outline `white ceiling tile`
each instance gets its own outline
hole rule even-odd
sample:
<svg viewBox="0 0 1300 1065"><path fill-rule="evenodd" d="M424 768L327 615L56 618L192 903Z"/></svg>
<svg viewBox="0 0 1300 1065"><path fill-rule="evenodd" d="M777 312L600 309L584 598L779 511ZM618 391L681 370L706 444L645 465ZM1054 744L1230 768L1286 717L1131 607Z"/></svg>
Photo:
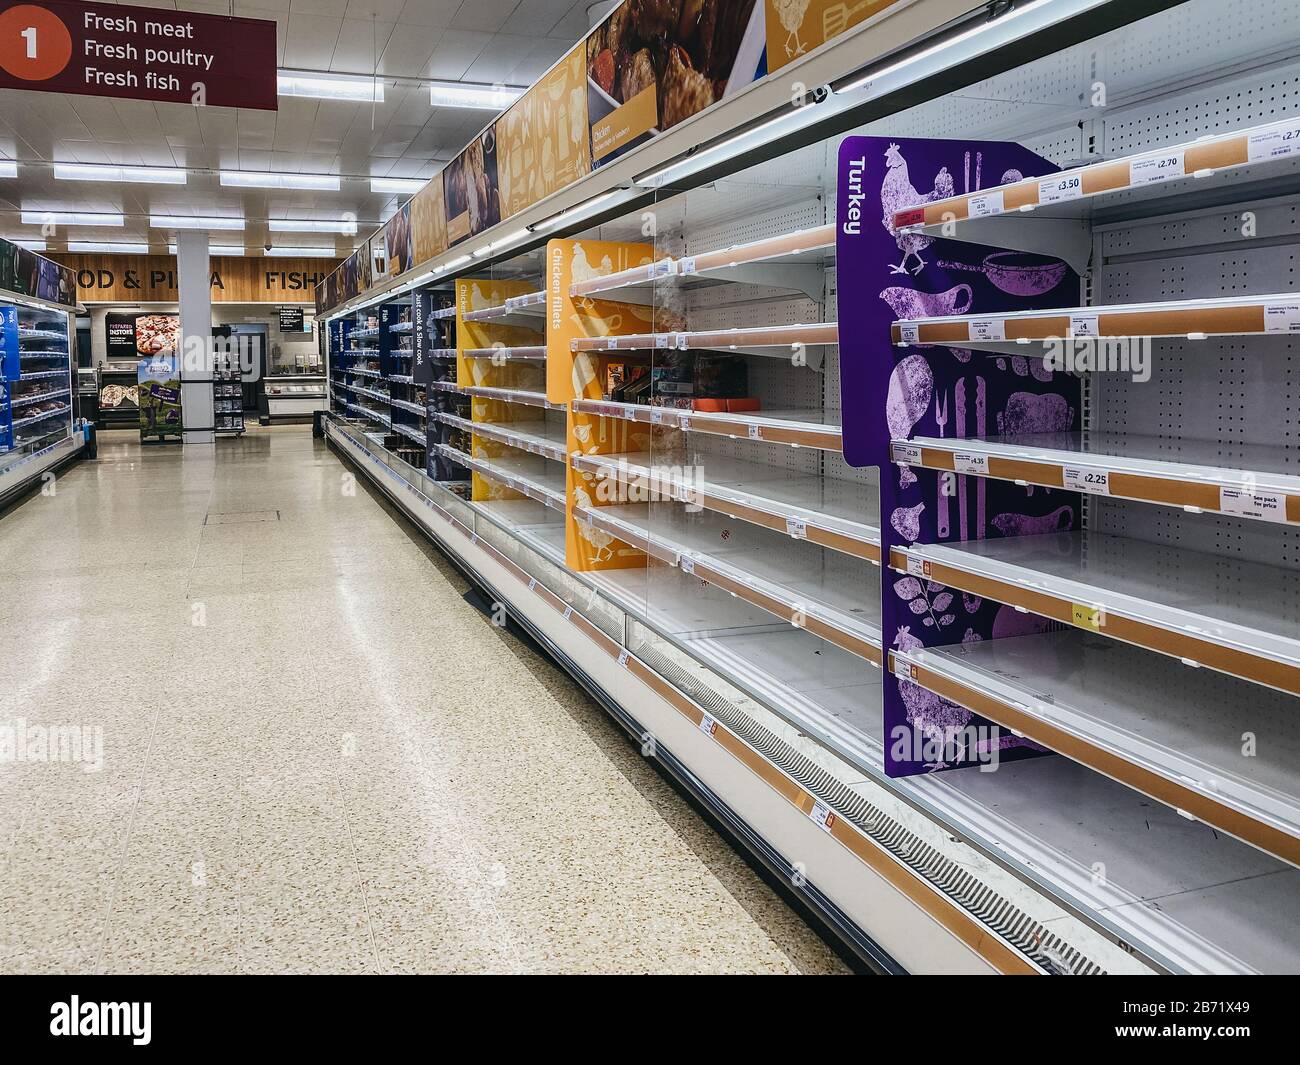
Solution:
<svg viewBox="0 0 1300 1065"><path fill-rule="evenodd" d="M292 69L323 70L328 69L343 23L343 19L313 15L300 15L295 12L290 13L288 25L288 35L283 62L286 67Z"/></svg>
<svg viewBox="0 0 1300 1065"><path fill-rule="evenodd" d="M340 72L351 72L368 73L376 68L378 56L382 54L393 31L395 23L347 18L343 20L338 39L328 69Z"/></svg>
<svg viewBox="0 0 1300 1065"><path fill-rule="evenodd" d="M572 8L571 0L521 0L504 25L506 29L515 34L536 34L540 36L551 36L555 26Z"/></svg>
<svg viewBox="0 0 1300 1065"><path fill-rule="evenodd" d="M380 21L396 22L407 0L349 0L344 16L349 19L370 21L372 15Z"/></svg>
<svg viewBox="0 0 1300 1065"><path fill-rule="evenodd" d="M432 55L433 44L424 28L408 27L398 24L397 30L390 38L381 57L379 69L383 74L408 77L418 77L422 75Z"/></svg>
<svg viewBox="0 0 1300 1065"><path fill-rule="evenodd" d="M454 17L461 6L463 0L407 0L398 19L399 23L415 26L444 27L450 26Z"/></svg>
<svg viewBox="0 0 1300 1065"><path fill-rule="evenodd" d="M486 32L462 30L447 30L439 35L439 43L432 54L426 73L428 77L455 80L461 77L492 38L492 34Z"/></svg>
<svg viewBox="0 0 1300 1065"><path fill-rule="evenodd" d="M466 0L458 11L452 22L453 27L461 29L472 29L496 32L508 28L509 16L518 5L519 0Z"/></svg>

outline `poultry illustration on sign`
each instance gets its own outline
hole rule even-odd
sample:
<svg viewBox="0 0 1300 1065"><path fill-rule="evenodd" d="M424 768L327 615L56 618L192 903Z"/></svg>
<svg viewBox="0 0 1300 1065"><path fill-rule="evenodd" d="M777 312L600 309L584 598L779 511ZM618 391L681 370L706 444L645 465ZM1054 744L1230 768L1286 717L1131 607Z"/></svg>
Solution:
<svg viewBox="0 0 1300 1065"><path fill-rule="evenodd" d="M903 0L860 0L851 4L843 0L765 0L766 18L767 68L774 72L859 24L897 4Z"/></svg>
<svg viewBox="0 0 1300 1065"><path fill-rule="evenodd" d="M617 7L586 39L587 83L591 158L598 167L762 77L766 34L763 7L752 0L628 0Z"/></svg>
<svg viewBox="0 0 1300 1065"><path fill-rule="evenodd" d="M945 346L892 346L890 325L899 320L1074 304L1078 297L1078 277L1060 260L1004 251L900 230L893 221L896 210L1056 170L1054 165L1015 143L848 137L841 145L838 167L837 240L842 406L865 416L844 420L844 454L850 465L879 467L882 560L882 636L885 652L1041 633L1052 623L1044 618L942 586L921 573L899 570L892 552L920 544L975 541L1076 528L1081 515L1079 494L959 472L941 472L900 462L890 446L916 438L977 438L1071 431L1079 426L1080 381L1013 350L1006 354ZM885 769L891 775L905 775L1037 754L1040 749L906 679L887 673L884 682Z"/></svg>
<svg viewBox="0 0 1300 1065"><path fill-rule="evenodd" d="M652 262L653 245L589 240L554 239L547 243L547 399L568 406L566 425L567 452L572 455L649 451L651 442L651 426L571 410L570 399L602 399L609 376L625 374L628 353L573 352L572 340L654 331L655 308L571 295L571 284ZM566 565L579 572L645 566L646 554L577 517L575 509L607 505L609 499L595 475L566 466Z"/></svg>

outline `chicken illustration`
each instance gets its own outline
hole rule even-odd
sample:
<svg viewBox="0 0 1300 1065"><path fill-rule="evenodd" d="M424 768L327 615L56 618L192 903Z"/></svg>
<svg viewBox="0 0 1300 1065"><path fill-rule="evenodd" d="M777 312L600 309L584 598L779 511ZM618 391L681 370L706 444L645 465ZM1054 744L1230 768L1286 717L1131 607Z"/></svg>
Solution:
<svg viewBox="0 0 1300 1065"><path fill-rule="evenodd" d="M799 40L798 31L804 20L810 0L774 0L781 26L789 32L784 47L787 57L792 58L805 52L807 47Z"/></svg>
<svg viewBox="0 0 1300 1065"><path fill-rule="evenodd" d="M891 273L908 273L908 260L915 257L917 264L911 274L919 274L926 264L919 253L933 243L933 237L917 234L901 234L895 226L893 220L895 212L903 208L948 197L954 193L954 182L946 167L942 167L935 178L933 191L923 196L911 185L907 163L896 144L891 143L885 154L887 169L881 191L884 227L894 236L903 256L899 264L891 267Z"/></svg>

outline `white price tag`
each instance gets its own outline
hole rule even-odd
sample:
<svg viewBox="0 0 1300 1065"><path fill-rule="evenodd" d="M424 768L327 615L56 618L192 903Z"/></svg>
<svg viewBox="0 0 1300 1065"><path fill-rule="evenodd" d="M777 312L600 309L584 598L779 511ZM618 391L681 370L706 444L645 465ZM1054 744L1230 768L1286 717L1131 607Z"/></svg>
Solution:
<svg viewBox="0 0 1300 1065"><path fill-rule="evenodd" d="M980 218L1002 213L1004 209L1004 198L1002 190L995 191L970 197L968 204L968 218Z"/></svg>
<svg viewBox="0 0 1300 1065"><path fill-rule="evenodd" d="M562 616L565 621L569 621L573 613L574 609L572 605L567 605Z"/></svg>
<svg viewBox="0 0 1300 1065"><path fill-rule="evenodd" d="M688 335L685 333L677 333L674 338L675 342L674 346L679 350L688 350Z"/></svg>
<svg viewBox="0 0 1300 1065"><path fill-rule="evenodd" d="M1242 489L1225 488L1220 488L1220 510L1228 514L1279 523L1286 523L1286 496L1275 493L1263 493Z"/></svg>
<svg viewBox="0 0 1300 1065"><path fill-rule="evenodd" d="M530 592L535 591L537 584L536 578L531 578L528 587Z"/></svg>
<svg viewBox="0 0 1300 1065"><path fill-rule="evenodd" d="M1081 198L1083 194L1081 173L1064 174L1040 179L1038 187L1038 201L1040 205L1062 202Z"/></svg>
<svg viewBox="0 0 1300 1065"><path fill-rule="evenodd" d="M659 425L663 423L663 409L651 409L650 416L650 421L652 425Z"/></svg>
<svg viewBox="0 0 1300 1065"><path fill-rule="evenodd" d="M681 556L679 562L680 567L683 573L688 574L693 574L695 566L694 560L685 556Z"/></svg>
<svg viewBox="0 0 1300 1065"><path fill-rule="evenodd" d="M1075 314L1070 316L1070 335L1074 337L1095 337L1099 335L1099 316L1095 314Z"/></svg>
<svg viewBox="0 0 1300 1065"><path fill-rule="evenodd" d="M678 417L678 427L684 431L691 429L691 417L683 415Z"/></svg>
<svg viewBox="0 0 1300 1065"><path fill-rule="evenodd" d="M901 680L914 681L916 675L914 666L906 660L896 655L894 659L894 672L896 677Z"/></svg>
<svg viewBox="0 0 1300 1065"><path fill-rule="evenodd" d="M685 257L677 261L677 273L680 275L692 275L696 273L696 257Z"/></svg>
<svg viewBox="0 0 1300 1065"><path fill-rule="evenodd" d="M954 469L956 473L966 474L987 475L989 471L989 459L987 455L957 452L953 454Z"/></svg>
<svg viewBox="0 0 1300 1065"><path fill-rule="evenodd" d="M618 666L622 668L627 668L629 653L627 649L621 649L618 658Z"/></svg>
<svg viewBox="0 0 1300 1065"><path fill-rule="evenodd" d="M748 427L748 436L750 439L761 440L761 427L756 424L750 424Z"/></svg>
<svg viewBox="0 0 1300 1065"><path fill-rule="evenodd" d="M798 539L806 539L807 533L807 526L805 521L793 518L786 518L786 531L789 536Z"/></svg>
<svg viewBox="0 0 1300 1065"><path fill-rule="evenodd" d="M1002 341L1006 340L1005 327L1005 320L1000 318L993 319L974 319L968 322L968 336L970 341Z"/></svg>
<svg viewBox="0 0 1300 1065"><path fill-rule="evenodd" d="M908 444L895 442L891 445L893 462L903 465L920 465L922 461L922 448L918 445Z"/></svg>
<svg viewBox="0 0 1300 1065"><path fill-rule="evenodd" d="M1109 495L1109 471L1094 469L1065 466L1063 470L1063 486L1067 489L1092 494Z"/></svg>
<svg viewBox="0 0 1300 1065"><path fill-rule="evenodd" d="M1295 333L1300 332L1300 301L1283 303L1269 303L1264 305L1264 324L1266 333Z"/></svg>
<svg viewBox="0 0 1300 1065"><path fill-rule="evenodd" d="M615 349L617 345L617 339L613 336L608 336L606 339L606 349Z"/></svg>
<svg viewBox="0 0 1300 1065"><path fill-rule="evenodd" d="M900 343L907 345L916 345L919 341L919 325L907 323L902 323L900 326Z"/></svg>
<svg viewBox="0 0 1300 1065"><path fill-rule="evenodd" d="M826 832L830 832L836 820L836 815L826 804L818 800L814 804L809 816L814 822Z"/></svg>
<svg viewBox="0 0 1300 1065"><path fill-rule="evenodd" d="M662 348L671 349L675 342L673 334L669 333L663 334L655 334L653 343L656 348Z"/></svg>
<svg viewBox="0 0 1300 1065"><path fill-rule="evenodd" d="M1290 128L1267 130L1251 134L1248 138L1248 161L1253 163L1287 156L1295 152L1300 141L1300 123Z"/></svg>
<svg viewBox="0 0 1300 1065"><path fill-rule="evenodd" d="M910 556L907 557L907 573L912 576L919 577L928 578L930 571L929 563L924 560Z"/></svg>
<svg viewBox="0 0 1300 1065"><path fill-rule="evenodd" d="M712 736L716 731L717 727L717 723L711 714L704 713L698 725L699 729L706 734Z"/></svg>
<svg viewBox="0 0 1300 1065"><path fill-rule="evenodd" d="M1130 165L1130 186L1138 186L1161 182L1185 176L1183 149L1173 149L1167 152L1134 160Z"/></svg>

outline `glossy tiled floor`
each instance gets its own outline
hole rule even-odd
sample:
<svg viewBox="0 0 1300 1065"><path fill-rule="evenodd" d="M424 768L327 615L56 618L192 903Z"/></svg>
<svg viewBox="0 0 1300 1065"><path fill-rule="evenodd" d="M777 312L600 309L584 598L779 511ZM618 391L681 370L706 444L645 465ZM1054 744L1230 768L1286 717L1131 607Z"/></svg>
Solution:
<svg viewBox="0 0 1300 1065"><path fill-rule="evenodd" d="M51 496L37 496L0 519L0 633L0 725L86 726L102 737L102 764L30 760L0 762L0 970L52 972L698 971L819 972L841 968L834 956L656 775L594 704L560 673L462 602L460 577L379 500L351 482L339 460L303 427L259 431L215 448L139 447L132 434L102 437L100 458L67 471Z"/></svg>

